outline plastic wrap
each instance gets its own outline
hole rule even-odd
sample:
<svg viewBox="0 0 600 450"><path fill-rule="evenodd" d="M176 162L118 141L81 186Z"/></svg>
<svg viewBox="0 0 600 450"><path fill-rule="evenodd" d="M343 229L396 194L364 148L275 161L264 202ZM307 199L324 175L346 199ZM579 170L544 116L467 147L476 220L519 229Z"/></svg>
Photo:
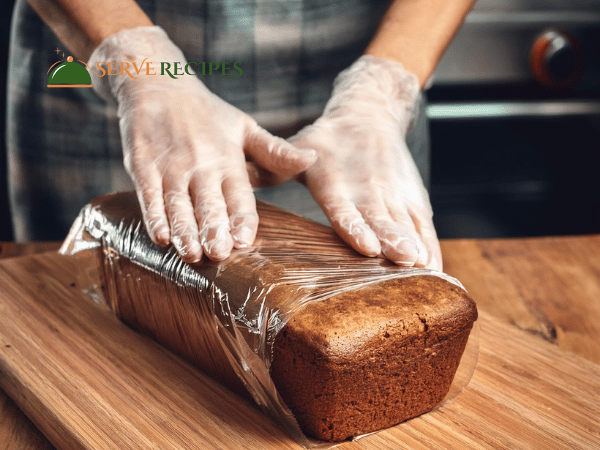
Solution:
<svg viewBox="0 0 600 450"><path fill-rule="evenodd" d="M61 249L62 254L73 254L83 251L97 251L103 272L104 296L95 295L94 301L103 301L131 326L142 331L185 357L208 374L242 395L249 396L264 410L285 426L297 441L308 448L322 443L303 434L292 413L282 400L269 374L273 344L277 335L291 318L309 302L319 302L341 293L395 278L434 275L462 287L458 281L442 273L421 269L401 268L382 258L367 258L359 255L340 240L332 229L263 203L258 204L260 223L257 238L252 247L235 251L227 260L219 262L204 260L199 266L183 263L172 247L162 248L152 243L145 231L135 193L121 193L99 198L83 208ZM464 356L445 401L458 394L467 385L475 366L478 351L475 332L471 334Z"/></svg>

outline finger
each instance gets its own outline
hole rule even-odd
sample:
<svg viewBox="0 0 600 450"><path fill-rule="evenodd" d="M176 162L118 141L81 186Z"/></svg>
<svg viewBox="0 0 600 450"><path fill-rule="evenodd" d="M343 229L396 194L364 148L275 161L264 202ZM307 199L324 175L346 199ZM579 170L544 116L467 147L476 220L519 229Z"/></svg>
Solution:
<svg viewBox="0 0 600 450"><path fill-rule="evenodd" d="M155 243L161 246L165 246L169 244L171 235L163 198L162 179L154 164L150 164L143 170L137 170L139 165L134 163L131 157L125 155L124 164L134 184L144 223L150 239Z"/></svg>
<svg viewBox="0 0 600 450"><path fill-rule="evenodd" d="M157 244L164 247L170 243L171 235L164 204L162 189L155 189L148 188L144 189L136 189L137 196L141 207L143 219L146 229L152 241Z"/></svg>
<svg viewBox="0 0 600 450"><path fill-rule="evenodd" d="M393 222L393 230L390 230L387 241L386 249L389 254L394 256L389 258L396 263L402 265L413 265L419 267L425 267L429 259L430 255L429 249L423 241L419 233L412 216L404 203L400 204L394 200L388 199L385 203L386 208ZM402 255L404 255L405 263Z"/></svg>
<svg viewBox="0 0 600 450"><path fill-rule="evenodd" d="M198 263L202 257L202 248L198 239L198 228L188 189L188 179L178 174L172 174L165 172L163 176L165 209L171 230L171 242L183 260L189 263Z"/></svg>
<svg viewBox="0 0 600 450"><path fill-rule="evenodd" d="M428 251L428 258L424 265L425 268L439 271L443 271L443 267L441 249L433 221L431 211L411 205L409 208L409 212L415 225L415 227Z"/></svg>
<svg viewBox="0 0 600 450"><path fill-rule="evenodd" d="M246 165L247 175L251 186L255 187L259 187L272 186L280 184L290 178L288 177L283 177L262 168L255 163L250 161L246 161Z"/></svg>
<svg viewBox="0 0 600 450"><path fill-rule="evenodd" d="M226 204L223 196L222 187L223 180L220 172L215 170L196 170L190 181L190 190L193 200L194 212L199 228L199 238L204 252L210 259L218 261L226 259L230 254L233 247L233 240L230 233L230 227Z"/></svg>
<svg viewBox="0 0 600 450"><path fill-rule="evenodd" d="M321 201L316 199L326 214L333 227L341 238L354 249L365 256L376 256L381 253L381 245L376 235L367 224L361 214L353 203L338 195L325 201Z"/></svg>
<svg viewBox="0 0 600 450"><path fill-rule="evenodd" d="M284 177L291 177L300 173L306 170L315 163L317 156L316 151L311 149L299 149L283 139L272 135L268 132L256 124L253 124L246 135L245 146L244 150L248 156L260 166L267 170Z"/></svg>
<svg viewBox="0 0 600 450"><path fill-rule="evenodd" d="M426 249L417 234L407 210L402 214L400 208L397 209L395 217L392 217L385 202L376 194L368 196L365 202L359 203L358 209L362 214L366 222L375 233L380 242L383 254L389 259L396 264L408 267L418 265L421 259L426 260Z"/></svg>
<svg viewBox="0 0 600 450"><path fill-rule="evenodd" d="M198 230L191 201L188 192L176 191L165 191L165 205L171 229L171 241L179 254L185 262L192 263L198 263L202 257L203 252L198 239Z"/></svg>
<svg viewBox="0 0 600 450"><path fill-rule="evenodd" d="M231 234L235 248L245 248L252 245L255 239L257 231L259 219L256 208L256 202L247 174L242 171L237 175L230 176L223 182L223 193L227 206L231 230Z"/></svg>

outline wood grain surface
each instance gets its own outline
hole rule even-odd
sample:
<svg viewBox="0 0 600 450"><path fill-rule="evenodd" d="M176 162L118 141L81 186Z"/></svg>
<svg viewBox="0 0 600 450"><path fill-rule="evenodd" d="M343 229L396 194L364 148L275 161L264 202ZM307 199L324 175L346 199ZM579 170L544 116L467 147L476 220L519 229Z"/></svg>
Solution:
<svg viewBox="0 0 600 450"><path fill-rule="evenodd" d="M445 271L461 280L481 310L489 313L502 321L539 336L546 340L595 362L600 364L600 235L572 237L553 237L510 239L441 241Z"/></svg>
<svg viewBox="0 0 600 450"><path fill-rule="evenodd" d="M0 390L0 449L7 450L51 450L54 448L44 436L16 405L4 392Z"/></svg>
<svg viewBox="0 0 600 450"><path fill-rule="evenodd" d="M107 310L88 300L78 284L78 260L53 254L24 257L0 262L0 384L57 448L92 449L128 448L235 449L300 449L280 428L251 405L236 397L153 342L127 328ZM455 400L434 412L355 442L342 444L341 449L432 448L591 449L600 447L600 366L482 313L480 321L480 351L478 365L470 385Z"/></svg>
<svg viewBox="0 0 600 450"><path fill-rule="evenodd" d="M54 241L40 241L38 242L23 243L9 242L0 242L0 259L3 259L12 257L32 255L38 253L58 251L62 243Z"/></svg>
<svg viewBox="0 0 600 450"><path fill-rule="evenodd" d="M8 396L1 388L0 391L0 450L52 450L54 448L44 436ZM28 243L0 242L0 259L27 255L31 255L42 252L46 252L57 251L60 246L60 242L42 242Z"/></svg>

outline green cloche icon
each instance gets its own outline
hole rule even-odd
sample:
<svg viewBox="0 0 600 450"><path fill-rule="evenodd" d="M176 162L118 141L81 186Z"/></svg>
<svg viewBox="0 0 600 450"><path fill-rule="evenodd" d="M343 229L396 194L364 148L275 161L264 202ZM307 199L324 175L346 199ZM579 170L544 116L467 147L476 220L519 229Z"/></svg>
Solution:
<svg viewBox="0 0 600 450"><path fill-rule="evenodd" d="M48 87L92 87L91 81L91 77L87 69L83 65L73 61L73 57L69 55L66 62L55 63L49 70Z"/></svg>

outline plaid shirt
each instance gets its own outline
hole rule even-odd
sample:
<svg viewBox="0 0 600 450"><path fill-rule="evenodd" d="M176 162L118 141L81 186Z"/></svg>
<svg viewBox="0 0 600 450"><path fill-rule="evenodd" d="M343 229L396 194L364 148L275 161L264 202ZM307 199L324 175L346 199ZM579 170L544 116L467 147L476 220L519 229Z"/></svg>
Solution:
<svg viewBox="0 0 600 450"><path fill-rule="evenodd" d="M291 135L297 126L317 117L328 99L334 77L360 56L374 32L389 3L373 0L137 0L154 23L164 28L189 61L239 62L244 76L200 76L203 82L217 95L251 115L263 126L278 135ZM123 167L119 128L115 108L106 104L90 89L47 89L47 69L58 60L56 48L67 57L69 52L24 0L17 0L14 11L9 65L7 127L9 189L15 238L19 240L62 239L82 206L95 197L112 191L132 189L132 184Z"/></svg>

